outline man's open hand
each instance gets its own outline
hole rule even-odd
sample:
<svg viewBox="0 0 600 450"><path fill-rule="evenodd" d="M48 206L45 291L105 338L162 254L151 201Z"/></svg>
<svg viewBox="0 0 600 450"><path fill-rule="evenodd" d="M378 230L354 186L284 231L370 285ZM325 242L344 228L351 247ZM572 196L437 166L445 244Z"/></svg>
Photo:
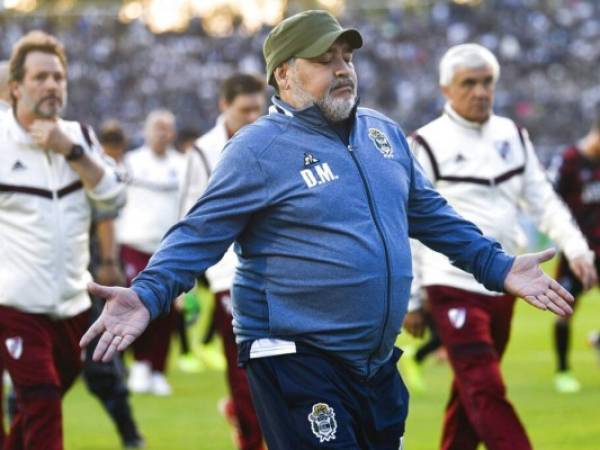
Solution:
<svg viewBox="0 0 600 450"><path fill-rule="evenodd" d="M521 255L516 258L511 269L506 277L504 286L506 291L513 295L521 297L530 304L542 310L549 310L560 316L569 316L573 311L570 305L574 300L572 295L557 282L542 271L540 264L551 259L555 254L555 249L548 249L541 252Z"/></svg>
<svg viewBox="0 0 600 450"><path fill-rule="evenodd" d="M96 337L101 335L93 355L95 361L101 360L105 362L111 360L116 351L123 351L145 330L150 321L150 313L133 290L128 288L102 286L95 283L90 283L87 288L91 294L106 300L105 306L100 316L88 330L80 341L80 346L85 347Z"/></svg>

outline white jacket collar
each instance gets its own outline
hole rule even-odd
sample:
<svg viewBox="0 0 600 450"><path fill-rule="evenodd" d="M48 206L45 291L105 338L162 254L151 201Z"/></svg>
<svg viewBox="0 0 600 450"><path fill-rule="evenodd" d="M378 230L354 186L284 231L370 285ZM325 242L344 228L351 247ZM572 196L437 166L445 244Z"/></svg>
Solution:
<svg viewBox="0 0 600 450"><path fill-rule="evenodd" d="M228 131L225 120L225 116L224 114L220 114L216 120L215 129L217 129L221 139L225 142L229 141L229 136Z"/></svg>
<svg viewBox="0 0 600 450"><path fill-rule="evenodd" d="M7 112L12 111L12 106L10 103L0 99L0 113L3 112Z"/></svg>
<svg viewBox="0 0 600 450"><path fill-rule="evenodd" d="M33 141L30 135L21 125L17 120L15 116L13 111L8 111L6 114L10 132L17 144L31 146L36 146Z"/></svg>
<svg viewBox="0 0 600 450"><path fill-rule="evenodd" d="M450 119L462 126L471 129L478 131L482 131L485 127L486 128L490 121L490 119L482 123L470 121L466 119L457 113L451 106L447 101L444 107L444 113L448 115Z"/></svg>

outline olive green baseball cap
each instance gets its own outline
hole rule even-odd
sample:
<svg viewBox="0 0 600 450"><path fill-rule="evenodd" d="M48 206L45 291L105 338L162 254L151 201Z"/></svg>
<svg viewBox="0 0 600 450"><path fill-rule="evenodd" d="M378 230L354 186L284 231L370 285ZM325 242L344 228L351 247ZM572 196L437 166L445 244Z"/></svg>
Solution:
<svg viewBox="0 0 600 450"><path fill-rule="evenodd" d="M273 85L273 73L275 68L292 57L313 58L325 53L339 37L344 36L349 44L355 49L361 48L363 44L362 37L358 30L350 28L344 29L332 14L323 10L309 10L294 15L282 21L271 30L263 44L263 53L266 64L267 82Z"/></svg>

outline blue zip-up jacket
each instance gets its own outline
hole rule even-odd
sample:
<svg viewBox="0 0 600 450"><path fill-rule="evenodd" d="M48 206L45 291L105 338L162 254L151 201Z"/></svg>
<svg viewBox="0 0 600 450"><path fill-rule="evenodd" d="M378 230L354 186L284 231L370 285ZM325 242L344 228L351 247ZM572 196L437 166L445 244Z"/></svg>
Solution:
<svg viewBox="0 0 600 450"><path fill-rule="evenodd" d="M169 310L172 299L193 286L196 276L218 261L233 240L240 261L233 287L234 327L238 342L269 337L306 343L333 354L361 376L370 377L390 355L406 311L412 277L409 237L418 239L433 249L447 255L455 265L470 272L489 289L500 291L514 258L503 252L498 243L483 236L476 226L460 217L432 187L413 158L401 130L395 122L374 111L363 108L356 109L350 139L350 145L346 146L316 106L296 111L275 97L270 114L241 130L229 142L203 196L184 218L169 231L147 267L134 281L133 288L154 317Z"/></svg>

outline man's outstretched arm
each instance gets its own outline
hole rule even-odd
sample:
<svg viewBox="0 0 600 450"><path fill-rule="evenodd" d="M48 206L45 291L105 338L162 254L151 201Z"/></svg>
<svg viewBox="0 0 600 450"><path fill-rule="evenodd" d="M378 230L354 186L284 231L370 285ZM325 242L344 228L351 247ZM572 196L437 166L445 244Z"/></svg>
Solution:
<svg viewBox="0 0 600 450"><path fill-rule="evenodd" d="M244 228L252 215L267 204L266 183L260 169L248 170L252 163L258 164L249 148L238 145L236 149L233 140L224 152L205 193L184 219L170 229L145 269L133 281L131 289L101 286L94 283L89 285L90 293L107 300L103 312L82 339L80 345L85 347L94 337L102 335L93 356L95 360L107 361L118 351L122 351L134 341L154 318L169 311L173 300L192 287L197 276L218 261Z"/></svg>

